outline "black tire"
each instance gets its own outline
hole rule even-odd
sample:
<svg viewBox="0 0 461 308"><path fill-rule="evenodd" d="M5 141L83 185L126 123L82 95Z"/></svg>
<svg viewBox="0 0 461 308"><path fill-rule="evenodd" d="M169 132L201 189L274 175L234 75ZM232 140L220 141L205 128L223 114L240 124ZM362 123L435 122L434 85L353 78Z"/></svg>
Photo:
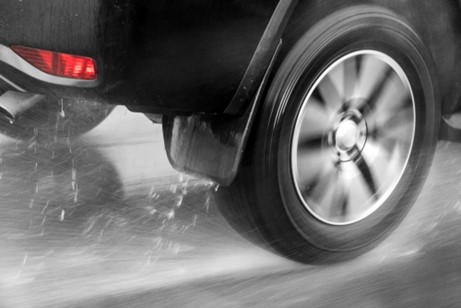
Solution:
<svg viewBox="0 0 461 308"><path fill-rule="evenodd" d="M306 31L287 54L274 76L252 132L240 170L234 183L228 188L220 188L218 196L221 209L231 224L250 238L296 261L311 263L329 263L352 258L367 251L376 245L400 222L414 202L427 175L436 145L440 110L434 71L429 52L409 23L391 11L377 6L361 5L333 11ZM320 218L300 193L293 166L295 131L305 100L309 99L316 84L333 64L347 56L369 52L378 54L403 71L410 88L414 124L411 132L412 140L402 171L395 180L395 186L390 185L380 197L378 206L371 212L344 223ZM366 104L371 104L372 98L368 96ZM338 140L336 129L332 138ZM355 155L351 160L358 165ZM353 139L357 145L360 139ZM356 134L360 128L354 128ZM370 135L365 143L372 139Z"/></svg>
<svg viewBox="0 0 461 308"><path fill-rule="evenodd" d="M77 99L60 99L46 98L44 102L39 103L23 114L13 123L3 120L0 121L0 133L12 138L23 140L28 140L33 139L39 142L49 142L61 138L72 138L77 137L91 130L103 121L115 107L92 101L88 101Z"/></svg>

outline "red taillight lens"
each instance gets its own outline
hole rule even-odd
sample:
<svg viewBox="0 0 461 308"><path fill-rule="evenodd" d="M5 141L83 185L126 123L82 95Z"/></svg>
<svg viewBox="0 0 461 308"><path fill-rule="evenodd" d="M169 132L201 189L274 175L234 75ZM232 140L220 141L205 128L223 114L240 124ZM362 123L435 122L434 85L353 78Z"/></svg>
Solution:
<svg viewBox="0 0 461 308"><path fill-rule="evenodd" d="M32 65L43 72L57 76L77 79L92 80L97 79L97 73L96 62L92 58L68 54L32 48L20 46L11 46L12 50Z"/></svg>

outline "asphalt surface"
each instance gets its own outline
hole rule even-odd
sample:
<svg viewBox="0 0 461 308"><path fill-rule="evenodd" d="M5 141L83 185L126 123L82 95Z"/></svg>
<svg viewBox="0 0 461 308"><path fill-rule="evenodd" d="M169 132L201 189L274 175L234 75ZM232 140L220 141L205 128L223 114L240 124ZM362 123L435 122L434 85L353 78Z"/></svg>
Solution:
<svg viewBox="0 0 461 308"><path fill-rule="evenodd" d="M3 137L0 145L0 307L425 307L461 307L461 240L461 144L439 142L434 163L422 192L415 205L400 227L376 249L352 261L328 266L313 266L297 264L262 249L246 241L224 221L213 198L213 190L220 189L211 183L176 173L169 165L164 152L160 126L153 124L142 115L133 114L120 107L113 112L108 119L95 129L75 140L65 138L42 144L33 140L19 141Z"/></svg>

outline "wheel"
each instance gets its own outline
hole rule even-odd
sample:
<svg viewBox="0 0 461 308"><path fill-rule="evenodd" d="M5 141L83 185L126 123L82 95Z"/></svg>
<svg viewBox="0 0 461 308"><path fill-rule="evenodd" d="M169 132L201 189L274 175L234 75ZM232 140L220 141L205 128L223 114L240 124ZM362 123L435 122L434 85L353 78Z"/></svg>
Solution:
<svg viewBox="0 0 461 308"><path fill-rule="evenodd" d="M70 137L76 137L83 134L95 127L105 119L115 107L96 102L77 99L56 99L46 98L46 101L40 103L28 110L23 114L13 123L4 120L0 121L0 133L10 137L24 140L28 140L34 137L37 141L46 142L57 138Z"/></svg>
<svg viewBox="0 0 461 308"><path fill-rule="evenodd" d="M432 160L436 142L440 109L431 58L427 49L408 22L387 9L369 5L360 5L332 12L306 31L286 55L273 78L247 147L242 165L235 181L230 187L220 189L219 197L221 210L233 226L243 231L249 237L285 256L301 262L317 263L334 262L351 258L372 248L401 221L413 203L425 179Z"/></svg>

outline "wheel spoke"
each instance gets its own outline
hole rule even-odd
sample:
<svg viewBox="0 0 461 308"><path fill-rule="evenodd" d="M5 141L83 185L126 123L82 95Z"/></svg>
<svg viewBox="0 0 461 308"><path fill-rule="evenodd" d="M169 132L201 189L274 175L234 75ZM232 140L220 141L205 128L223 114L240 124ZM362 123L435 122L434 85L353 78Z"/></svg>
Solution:
<svg viewBox="0 0 461 308"><path fill-rule="evenodd" d="M348 193L343 193L342 198L340 198L340 200L338 204L340 207L340 215L344 217L347 216L348 212L349 202L349 198Z"/></svg>
<svg viewBox="0 0 461 308"><path fill-rule="evenodd" d="M371 130L376 133L377 138L382 139L389 139L397 141L401 143L410 143L412 139L413 133L413 108L408 108L401 111L394 115L389 114L380 118L378 117L376 120L375 127Z"/></svg>
<svg viewBox="0 0 461 308"><path fill-rule="evenodd" d="M396 144L392 152L389 160L388 169L388 176L390 181L393 181L398 178L400 172L405 163L405 161L404 161L406 157L401 154L405 153L402 151L402 147L400 144Z"/></svg>
<svg viewBox="0 0 461 308"><path fill-rule="evenodd" d="M298 147L301 151L303 149L307 149L320 148L322 145L323 140L322 136L318 136L316 137L303 140L305 141L301 141L298 143Z"/></svg>
<svg viewBox="0 0 461 308"><path fill-rule="evenodd" d="M344 61L344 100L347 101L353 99L356 95L356 91L358 80L357 80L362 60L361 55L356 57L352 57Z"/></svg>
<svg viewBox="0 0 461 308"><path fill-rule="evenodd" d="M370 169L375 178L375 182L379 187L383 187L391 185L394 179L398 178L399 174L403 167L405 162L405 157L404 153L408 153L408 149L404 150L400 144L394 141L384 142L376 142L370 140L367 144L362 152L362 155L366 161L370 161L374 162L370 165Z"/></svg>
<svg viewBox="0 0 461 308"><path fill-rule="evenodd" d="M365 182L372 196L376 201L379 197L377 187L374 177L372 173L368 164L362 154L360 153L356 159L354 161L361 174L361 175Z"/></svg>
<svg viewBox="0 0 461 308"><path fill-rule="evenodd" d="M382 102L378 103L375 109L368 114L366 118L368 123L372 127L377 126L379 127L384 125L388 121L394 117L399 115L400 113L405 112L409 110L413 111L412 99L409 93L399 95L397 98L381 99ZM411 121L414 116L410 114L406 121Z"/></svg>
<svg viewBox="0 0 461 308"><path fill-rule="evenodd" d="M338 171L334 169L329 168L325 168L315 179L315 180L309 188L308 193L311 199L316 205L321 212L327 213L331 210L335 197L335 193L336 183L338 179Z"/></svg>
<svg viewBox="0 0 461 308"><path fill-rule="evenodd" d="M324 104L323 99L318 87L316 87L313 92L311 97L309 98L312 99L313 99L319 103L322 107L326 108L325 103Z"/></svg>
<svg viewBox="0 0 461 308"><path fill-rule="evenodd" d="M397 125L399 126L404 125L410 122L411 124L413 121L413 108L411 107L409 108L403 109L398 112L399 113L393 114L387 114L381 117L377 117L377 126L380 128L385 129L394 127Z"/></svg>
<svg viewBox="0 0 461 308"><path fill-rule="evenodd" d="M331 80L338 92L338 94L340 98L340 100L344 100L344 95L345 75L345 67L344 62L337 64L331 71L330 71L328 75L331 79Z"/></svg>
<svg viewBox="0 0 461 308"><path fill-rule="evenodd" d="M333 78L340 74L332 75L334 74L329 73L321 81L318 86L319 91L325 105L331 112L335 112L341 108L342 104L342 98L341 93Z"/></svg>
<svg viewBox="0 0 461 308"><path fill-rule="evenodd" d="M348 215L349 208L349 204L350 184L341 171L338 176L334 191L335 193L332 205L331 215L339 214L340 216L345 217Z"/></svg>
<svg viewBox="0 0 461 308"><path fill-rule="evenodd" d="M409 109L413 110L412 102L412 98L408 88L405 87L397 74L393 74L387 83L387 84L383 90L382 94L376 103L374 110L372 110L366 115L367 121L371 126L375 125L380 126L391 118L400 114L402 110ZM413 117L411 114L406 121L410 121Z"/></svg>
<svg viewBox="0 0 461 308"><path fill-rule="evenodd" d="M412 135L413 123L409 122L410 123L400 123L385 130L382 130L378 132L377 136L380 142L393 142L401 144L405 144L409 145L411 143L413 134Z"/></svg>
<svg viewBox="0 0 461 308"><path fill-rule="evenodd" d="M306 187L312 184L316 177L317 177L323 172L331 167L331 161L328 156L326 151L320 148L299 148L298 150L297 157L298 179L301 186Z"/></svg>
<svg viewBox="0 0 461 308"><path fill-rule="evenodd" d="M393 73L394 74L389 74L389 78L382 92L382 94L376 102L377 107L376 109L384 113L395 113L404 108L411 106L411 97L409 89L405 85L397 74Z"/></svg>
<svg viewBox="0 0 461 308"><path fill-rule="evenodd" d="M374 90L377 86L384 75L386 75L386 71L390 68L384 62L371 55L364 55L361 64L361 68L359 74L358 95L362 98L369 98Z"/></svg>
<svg viewBox="0 0 461 308"><path fill-rule="evenodd" d="M308 104L302 116L303 117L299 139L299 142L302 143L314 139L321 139L323 135L329 128L329 124L331 120L330 116L327 112L322 106L320 102L314 98L311 97L308 102Z"/></svg>
<svg viewBox="0 0 461 308"><path fill-rule="evenodd" d="M389 82L395 74L394 70L390 67L389 66L386 70L375 85L372 92L370 94L367 98L366 103L367 101L367 104L360 107L359 110L362 114L366 116L371 111L375 109L378 102L379 102L385 91L384 91Z"/></svg>

